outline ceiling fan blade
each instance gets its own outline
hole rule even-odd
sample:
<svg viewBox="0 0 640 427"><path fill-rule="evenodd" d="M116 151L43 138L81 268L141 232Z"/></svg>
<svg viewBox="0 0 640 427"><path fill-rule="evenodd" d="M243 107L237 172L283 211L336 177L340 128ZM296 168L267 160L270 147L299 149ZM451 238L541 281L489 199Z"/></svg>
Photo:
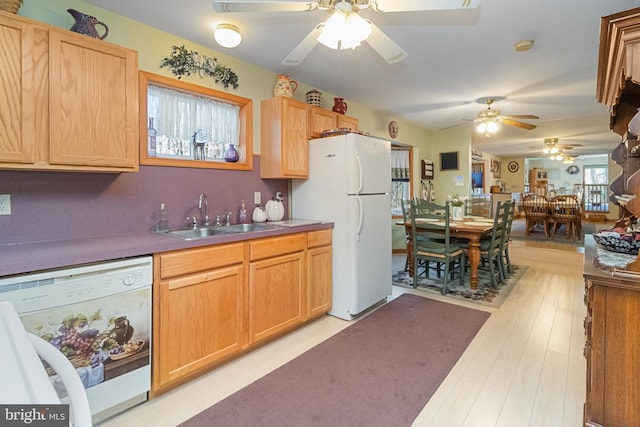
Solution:
<svg viewBox="0 0 640 427"><path fill-rule="evenodd" d="M522 129L531 130L535 129L538 126L522 122L509 119L503 117L499 120L501 124L510 125L522 128Z"/></svg>
<svg viewBox="0 0 640 427"><path fill-rule="evenodd" d="M213 11L225 13L246 12L289 12L312 11L318 9L318 3L313 1L305 0L218 0L213 0Z"/></svg>
<svg viewBox="0 0 640 427"><path fill-rule="evenodd" d="M527 119L541 119L537 116L533 115L502 115L502 117L508 118Z"/></svg>
<svg viewBox="0 0 640 427"><path fill-rule="evenodd" d="M375 7L382 12L396 12L419 11L446 10L469 9L473 9L478 7L480 0L378 0Z"/></svg>
<svg viewBox="0 0 640 427"><path fill-rule="evenodd" d="M374 24L370 22L371 26L371 34L365 41L381 56L390 64L398 63L407 57L407 53L384 33Z"/></svg>
<svg viewBox="0 0 640 427"><path fill-rule="evenodd" d="M317 44L317 39L321 32L324 26L324 22L317 25L283 60L281 63L288 66L295 66L300 64L313 49Z"/></svg>

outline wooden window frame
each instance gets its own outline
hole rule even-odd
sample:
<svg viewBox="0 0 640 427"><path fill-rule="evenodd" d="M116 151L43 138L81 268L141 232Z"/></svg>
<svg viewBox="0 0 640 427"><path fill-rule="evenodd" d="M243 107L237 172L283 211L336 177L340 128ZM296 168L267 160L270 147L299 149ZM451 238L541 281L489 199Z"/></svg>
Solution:
<svg viewBox="0 0 640 427"><path fill-rule="evenodd" d="M201 86L164 76L143 71L139 71L139 110L140 165L149 165L217 169L240 170L253 170L252 133L252 100L232 94ZM209 98L216 101L231 104L239 107L240 130L239 139L239 147L242 154L240 161L235 163L231 162L197 160L187 159L174 159L159 157L149 157L147 149L147 122L148 118L147 99L147 91L150 84L186 93Z"/></svg>

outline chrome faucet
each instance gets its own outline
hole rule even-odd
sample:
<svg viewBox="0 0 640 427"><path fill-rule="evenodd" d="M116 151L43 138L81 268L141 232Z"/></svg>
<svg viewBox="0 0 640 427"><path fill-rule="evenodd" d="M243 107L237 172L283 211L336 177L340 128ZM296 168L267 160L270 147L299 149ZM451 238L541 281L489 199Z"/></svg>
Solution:
<svg viewBox="0 0 640 427"><path fill-rule="evenodd" d="M206 194L202 193L201 193L199 197L199 201L198 206L201 212L201 224L206 227L206 226L210 226L210 222L208 212L208 200ZM204 205L204 213L203 210L203 203Z"/></svg>

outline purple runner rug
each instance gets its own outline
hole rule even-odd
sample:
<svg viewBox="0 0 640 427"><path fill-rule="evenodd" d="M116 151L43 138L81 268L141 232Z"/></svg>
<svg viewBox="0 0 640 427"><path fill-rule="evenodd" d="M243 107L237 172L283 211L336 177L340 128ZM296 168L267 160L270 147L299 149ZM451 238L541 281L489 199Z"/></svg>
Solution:
<svg viewBox="0 0 640 427"><path fill-rule="evenodd" d="M410 426L489 316L489 313L409 294L404 294L362 319L263 377L181 424L181 427L293 426L297 427L316 426L348 427L361 426Z"/></svg>

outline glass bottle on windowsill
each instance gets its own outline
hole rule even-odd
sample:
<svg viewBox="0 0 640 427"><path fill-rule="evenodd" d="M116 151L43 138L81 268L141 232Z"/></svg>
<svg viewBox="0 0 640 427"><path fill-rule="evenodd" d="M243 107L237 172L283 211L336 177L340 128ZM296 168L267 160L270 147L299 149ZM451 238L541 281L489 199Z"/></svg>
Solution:
<svg viewBox="0 0 640 427"><path fill-rule="evenodd" d="M154 126L154 121L153 117L149 117L148 134L148 142L147 157L156 157L157 154L156 143L157 132Z"/></svg>

